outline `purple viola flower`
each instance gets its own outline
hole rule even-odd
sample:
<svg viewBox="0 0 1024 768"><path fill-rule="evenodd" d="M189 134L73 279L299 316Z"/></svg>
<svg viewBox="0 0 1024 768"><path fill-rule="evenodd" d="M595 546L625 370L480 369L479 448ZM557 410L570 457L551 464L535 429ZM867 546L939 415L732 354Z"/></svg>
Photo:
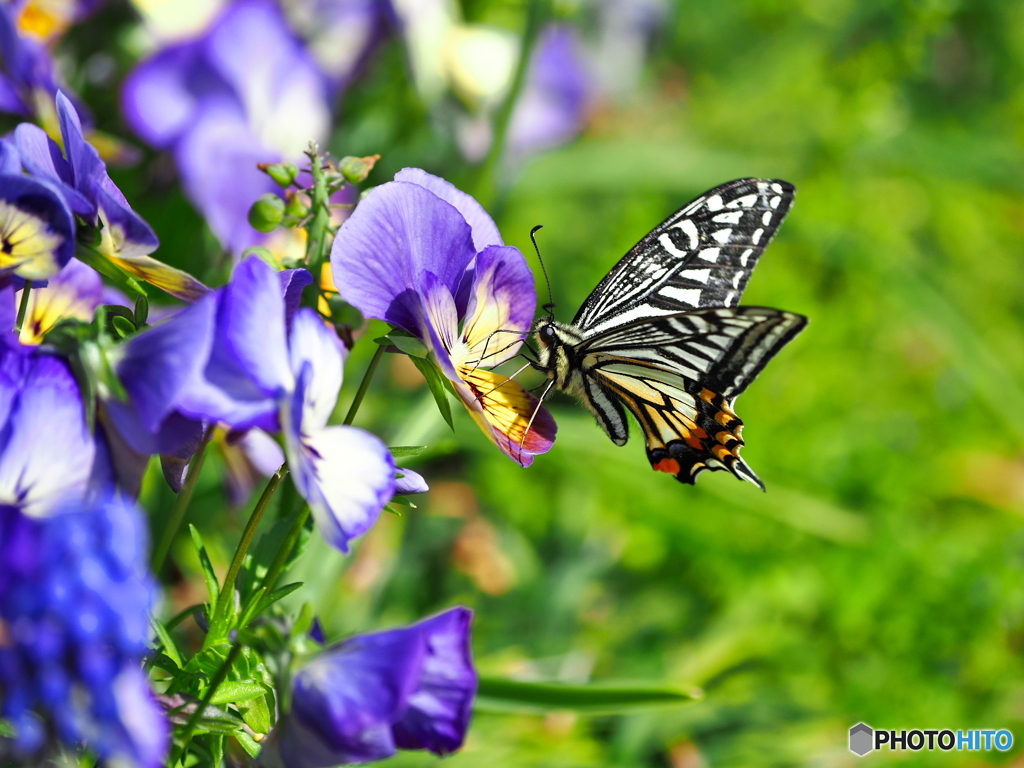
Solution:
<svg viewBox="0 0 1024 768"><path fill-rule="evenodd" d="M51 513L65 498L82 498L90 488L97 450L85 420L85 411L78 385L66 362L56 356L40 353L36 348L22 346L8 336L0 339L0 506L8 506L30 516L44 516Z"/></svg>
<svg viewBox="0 0 1024 768"><path fill-rule="evenodd" d="M397 20L390 0L294 0L284 5L291 26L304 40L309 51L319 67L328 77L335 90L341 90L350 85L374 50Z"/></svg>
<svg viewBox="0 0 1024 768"><path fill-rule="evenodd" d="M355 427L326 425L339 396L346 349L314 311L296 308L298 293L313 279L304 269L279 274L253 256L238 265L231 283L161 324L131 337L116 371L129 395L129 403L113 404L129 435L133 424L144 433L157 436L166 429L169 419L180 418L201 422L222 423L235 430L259 429L283 433L286 456L295 484L310 506L320 531L329 543L346 553L351 540L369 530L394 492L394 462L381 440Z"/></svg>
<svg viewBox="0 0 1024 768"><path fill-rule="evenodd" d="M33 287L28 299L27 311L20 335L22 344L39 345L45 336L61 319L72 319L91 323L97 308L104 303L104 287L100 276L95 270L72 258L44 287ZM15 300L20 304L20 293Z"/></svg>
<svg viewBox="0 0 1024 768"><path fill-rule="evenodd" d="M0 174L0 273L10 273L27 280L45 280L58 272L72 257L75 247L75 230L72 215L58 191L46 182L19 175Z"/></svg>
<svg viewBox="0 0 1024 768"><path fill-rule="evenodd" d="M272 476L285 462L286 458L279 444L266 432L256 428L243 431L233 430L218 427L213 433L213 440L219 447L224 463L224 479L229 501L235 508L243 505L251 496L259 482Z"/></svg>
<svg viewBox="0 0 1024 768"><path fill-rule="evenodd" d="M513 358L532 325L536 302L533 277L519 249L503 245L496 225L479 203L447 182L418 169L404 169L389 183L377 187L356 209L335 238L331 259L335 282L342 297L368 317L385 320L422 340L435 364L453 384L454 389L484 433L508 456L525 467L550 448L555 436L556 424L537 399L517 382L487 369Z"/></svg>
<svg viewBox="0 0 1024 768"><path fill-rule="evenodd" d="M74 106L62 93L57 93L56 106L64 148L64 154L40 127L25 123L17 127L13 137L21 165L34 182L43 182L59 190L69 208L87 224L99 232L101 241L97 248L99 253L127 272L183 300L193 301L206 293L208 289L189 275L149 256L158 246L158 241L150 226L135 213L107 173L106 166L96 150L84 137L80 120Z"/></svg>
<svg viewBox="0 0 1024 768"><path fill-rule="evenodd" d="M513 162L518 162L529 156L561 145L576 137L585 125L594 93L593 78L588 70L581 39L573 26L552 24L542 31L532 58L525 86L514 108L509 129L507 151L509 159Z"/></svg>
<svg viewBox="0 0 1024 768"><path fill-rule="evenodd" d="M0 713L14 725L13 749L18 759L42 759L54 746L46 736L51 733L72 750L84 745L108 763L153 768L161 765L168 749L168 725L140 666L148 646L148 619L155 591L147 566L146 525L139 509L120 498L108 496L93 501L65 500L47 518L32 518L14 506L0 505Z"/></svg>
<svg viewBox="0 0 1024 768"><path fill-rule="evenodd" d="M40 106L49 102L57 90L54 78L54 70L52 57L39 41L23 36L19 30L19 20L22 15L8 3L1 3L0 8L0 86L0 111L12 113L28 118L36 116Z"/></svg>
<svg viewBox="0 0 1024 768"><path fill-rule="evenodd" d="M309 140L324 140L330 123L328 83L300 41L291 33L279 5L269 0L240 0L230 5L201 37L166 47L138 66L127 80L121 97L126 120L141 137L155 147L172 151L188 196L205 217L214 233L228 250L237 253L266 239L250 226L246 214L259 194L279 191L274 182L257 168L257 164L300 160Z"/></svg>
<svg viewBox="0 0 1024 768"><path fill-rule="evenodd" d="M397 749L426 750L442 756L463 746L478 682L470 650L471 610L458 607L410 626L354 637L328 648L300 669L292 681L292 710L271 737L260 758L261 764L275 768L316 768L380 760L394 755Z"/></svg>
<svg viewBox="0 0 1024 768"><path fill-rule="evenodd" d="M580 35L574 27L566 24L551 24L542 29L532 54L523 88L515 104L504 149L506 161L515 166L533 154L562 145L577 136L585 126L595 96L596 86ZM493 121L499 105L506 96L512 77L517 45L512 37L498 36L488 46L478 39L475 44L465 44L453 54L452 76L459 89L467 92L470 102L479 101L479 107L473 115L461 117L456 124L456 136L460 149L468 159L476 161L487 155L493 140ZM497 60L505 62L507 77L479 78L483 56L494 57L490 49L496 46L506 54ZM486 28L467 26L461 32L469 41L496 34Z"/></svg>

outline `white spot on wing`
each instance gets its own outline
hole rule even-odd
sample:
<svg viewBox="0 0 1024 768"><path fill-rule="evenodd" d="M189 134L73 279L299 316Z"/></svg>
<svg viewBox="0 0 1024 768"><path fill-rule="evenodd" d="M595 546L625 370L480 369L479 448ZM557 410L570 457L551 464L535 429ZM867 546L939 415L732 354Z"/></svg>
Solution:
<svg viewBox="0 0 1024 768"><path fill-rule="evenodd" d="M710 279L711 269L688 269L683 272L682 276L706 285Z"/></svg>
<svg viewBox="0 0 1024 768"><path fill-rule="evenodd" d="M678 258L683 259L688 256L687 252L683 251L676 247L668 232L664 232L658 239L663 248L672 255Z"/></svg>
<svg viewBox="0 0 1024 768"><path fill-rule="evenodd" d="M749 258L753 252L753 249L747 249L741 256L740 260L741 266L746 267Z"/></svg>
<svg viewBox="0 0 1024 768"><path fill-rule="evenodd" d="M695 223L687 217L673 227L679 229L687 235L690 241L689 246L690 249L695 249L699 243L699 233Z"/></svg>
<svg viewBox="0 0 1024 768"><path fill-rule="evenodd" d="M753 244L757 245L762 237L764 230L761 228L757 228L753 233L751 237Z"/></svg>
<svg viewBox="0 0 1024 768"><path fill-rule="evenodd" d="M757 194L749 194L737 198L729 202L726 206L728 208L750 208L755 204L758 198Z"/></svg>
<svg viewBox="0 0 1024 768"><path fill-rule="evenodd" d="M778 207L781 202L781 196L776 196L771 199L769 203L770 207L774 209L778 208Z"/></svg>
<svg viewBox="0 0 1024 768"><path fill-rule="evenodd" d="M706 205L709 211L716 211L721 209L724 205L723 199L720 195L717 194L709 196L706 201Z"/></svg>
<svg viewBox="0 0 1024 768"><path fill-rule="evenodd" d="M689 304L694 307L699 306L700 297L702 292L701 289L685 289L672 286L665 286L659 292L660 295L685 303Z"/></svg>
<svg viewBox="0 0 1024 768"><path fill-rule="evenodd" d="M698 252L697 256L701 259L713 263L717 263L721 252L720 248L715 247L704 249Z"/></svg>
<svg viewBox="0 0 1024 768"><path fill-rule="evenodd" d="M717 223L730 224L738 224L744 215L744 211L738 210L733 211L728 211L718 214L713 217L713 221Z"/></svg>
<svg viewBox="0 0 1024 768"><path fill-rule="evenodd" d="M712 238L719 243L728 243L733 232L731 228L723 228L713 233Z"/></svg>
<svg viewBox="0 0 1024 768"><path fill-rule="evenodd" d="M773 214L769 211L763 214L762 218L762 222L764 226L768 226L771 221Z"/></svg>

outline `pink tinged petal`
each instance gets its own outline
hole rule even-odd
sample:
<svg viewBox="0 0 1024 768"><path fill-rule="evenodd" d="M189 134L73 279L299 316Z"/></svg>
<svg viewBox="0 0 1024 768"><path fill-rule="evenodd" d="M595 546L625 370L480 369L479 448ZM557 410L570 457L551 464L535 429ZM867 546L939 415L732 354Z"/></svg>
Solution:
<svg viewBox="0 0 1024 768"><path fill-rule="evenodd" d="M337 336L312 309L305 308L296 313L291 333L289 350L291 367L296 376L308 365L310 372L306 387L302 393L304 397L302 422L303 430L308 431L324 427L336 405L343 378L343 364L347 351Z"/></svg>
<svg viewBox="0 0 1024 768"><path fill-rule="evenodd" d="M536 297L533 275L525 259L519 250L510 246L491 246L478 255L472 275L472 282L462 334L470 349L473 363L482 365L486 367L493 367L515 356L522 340L531 328L536 308Z"/></svg>
<svg viewBox="0 0 1024 768"><path fill-rule="evenodd" d="M350 541L366 532L376 521L384 507L394 494L394 463L389 451L379 439L365 431L350 426L332 426L306 433L301 422L305 391L312 368L307 362L299 378L299 385L291 403L284 405L282 416L286 453L296 487L310 505L314 519L324 539L343 553L347 553Z"/></svg>
<svg viewBox="0 0 1024 768"><path fill-rule="evenodd" d="M421 186L455 207L471 227L473 235L474 248L478 252L491 245L502 245L503 241L496 224L480 203L467 193L463 192L447 181L417 168L406 168L395 175L395 181L412 183Z"/></svg>
<svg viewBox="0 0 1024 768"><path fill-rule="evenodd" d="M458 607L410 627L424 636L427 647L417 688L408 699L408 710L394 728L396 744L403 749L426 749L437 755L449 754L462 746L468 729L477 687L477 677L472 658L470 631L472 612L465 607Z"/></svg>
<svg viewBox="0 0 1024 768"><path fill-rule="evenodd" d="M454 383L455 391L484 433L507 456L524 467L530 466L535 456L547 452L553 444L557 430L554 420L536 397L527 391L517 382L494 372L464 367L460 369L462 379Z"/></svg>
<svg viewBox="0 0 1024 768"><path fill-rule="evenodd" d="M333 244L331 258L334 280L341 297L361 311L364 316L386 320L426 339L427 329L421 327L420 293L423 289L423 276L428 271L434 274L440 283L453 292L476 253L470 227L458 210L421 186L400 182L390 182L376 188L359 205L341 228Z"/></svg>
<svg viewBox="0 0 1024 768"><path fill-rule="evenodd" d="M15 399L9 403L9 413L2 431L3 446L0 450L0 504L18 505L27 515L44 515L53 510L65 495L84 493L91 475L95 451L95 445L87 427L80 392L73 376L65 363L57 357L42 354L32 360Z"/></svg>

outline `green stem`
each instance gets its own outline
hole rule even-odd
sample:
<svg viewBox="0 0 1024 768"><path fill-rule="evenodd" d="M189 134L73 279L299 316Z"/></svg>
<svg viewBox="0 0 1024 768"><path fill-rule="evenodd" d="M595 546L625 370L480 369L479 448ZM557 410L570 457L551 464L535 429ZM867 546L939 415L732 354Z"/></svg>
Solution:
<svg viewBox="0 0 1024 768"><path fill-rule="evenodd" d="M544 21L548 14L548 0L531 0L527 12L526 26L523 33L520 55L509 92L496 117L492 144L485 160L479 171L476 197L486 206L493 201L497 188L496 178L501 159L504 153L506 141L514 109L525 83L534 46Z"/></svg>
<svg viewBox="0 0 1024 768"><path fill-rule="evenodd" d="M282 467L270 479L247 522L227 573L223 588L214 611L214 616L211 625L215 626L226 613L234 597L234 584L241 569L247 551L254 537L257 528L276 489L288 471L287 467ZM211 631L210 638L217 633Z"/></svg>
<svg viewBox="0 0 1024 768"><path fill-rule="evenodd" d="M169 765L173 766L179 762L187 752L190 741L199 721L220 685L226 677L242 648L241 643L235 643L231 648L223 664L216 673L196 710L191 714L181 734L182 745L172 755Z"/></svg>
<svg viewBox="0 0 1024 768"><path fill-rule="evenodd" d="M260 591L262 600L262 594L272 591L283 570L289 556L297 542L311 511L309 504L303 504L295 516L287 535L270 566L265 576Z"/></svg>
<svg viewBox="0 0 1024 768"><path fill-rule="evenodd" d="M184 484L175 501L170 518L163 532L159 543L154 552L152 560L152 569L154 574L158 574L164 563L184 519L196 485L204 460L208 440L204 440L191 460Z"/></svg>
<svg viewBox="0 0 1024 768"><path fill-rule="evenodd" d="M307 153L311 163L310 167L313 183L311 191L312 219L307 229L308 234L306 260L316 280L319 281L320 269L326 254L326 240L330 223L329 194L322 160L315 145L311 144Z"/></svg>
<svg viewBox="0 0 1024 768"><path fill-rule="evenodd" d="M349 410L344 419L343 424L347 425L351 424L364 398L376 369L384 355L385 349L384 345L379 345L367 369L356 393Z"/></svg>
<svg viewBox="0 0 1024 768"><path fill-rule="evenodd" d="M17 315L15 328L16 332L20 334L28 308L32 285L32 281L25 280L20 303Z"/></svg>
<svg viewBox="0 0 1024 768"><path fill-rule="evenodd" d="M83 262L114 282L116 287L131 295L142 296L147 295L140 283L94 247L78 242L75 256Z"/></svg>

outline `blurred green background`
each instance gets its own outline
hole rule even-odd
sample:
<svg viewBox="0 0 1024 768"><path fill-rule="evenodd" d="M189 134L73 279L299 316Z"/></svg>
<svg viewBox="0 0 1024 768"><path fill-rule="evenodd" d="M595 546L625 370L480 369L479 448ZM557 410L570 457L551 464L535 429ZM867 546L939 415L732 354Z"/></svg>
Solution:
<svg viewBox="0 0 1024 768"><path fill-rule="evenodd" d="M686 707L619 717L478 713L466 749L443 764L459 766L743 766L854 765L846 730L860 720L879 728L1008 728L1024 741L1024 452L1024 289L1024 88L1024 3L995 0L748 0L670 3L635 89L596 108L581 139L508 170L486 202L507 241L533 257L527 233L537 223L560 319L568 321L593 286L627 249L671 212L709 187L740 176L779 177L798 186L795 208L761 262L743 301L804 313L812 322L739 401L748 461L769 487L767 495L722 473L706 473L694 489L651 471L636 431L629 446L613 447L585 411L561 395L549 401L560 428L555 448L525 471L497 453L463 413L448 433L409 361L391 358L357 421L395 444L430 443L413 464L433 486L414 511L384 518L347 559L315 540L297 572L330 637L411 620L458 602L476 609L474 650L482 672L564 681L660 681L703 689L703 699ZM426 107L410 84L398 42L387 43L344 99L332 153L383 155L369 182L382 183L403 165L421 166L471 190L482 189L478 169L460 159L438 118L446 106ZM116 180L164 240L158 256L201 273L215 247L169 177L165 158L147 155L142 169L126 169ZM229 558L243 513L224 519L216 463L210 461L192 517L210 542L221 536L221 566ZM1009 765L1024 753L1017 744L1009 753L880 753L866 759L910 765ZM526 3L465 1L465 18L522 30ZM183 537L175 599L187 605L198 581ZM129 136L111 108L112 92L83 92L109 131ZM358 343L347 368L345 407L373 349ZM160 518L170 495L154 477L146 496ZM86 52L98 28L111 18L102 14L71 40ZM434 765L434 757L406 753L387 765Z"/></svg>

